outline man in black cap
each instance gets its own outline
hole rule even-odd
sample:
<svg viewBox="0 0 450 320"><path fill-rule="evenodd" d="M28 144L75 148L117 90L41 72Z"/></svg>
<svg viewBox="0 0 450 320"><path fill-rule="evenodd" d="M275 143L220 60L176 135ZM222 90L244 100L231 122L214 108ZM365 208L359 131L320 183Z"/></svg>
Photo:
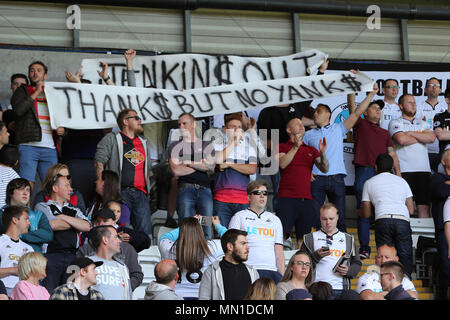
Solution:
<svg viewBox="0 0 450 320"><path fill-rule="evenodd" d="M67 283L56 288L50 298L50 300L104 300L103 294L91 287L97 284L97 271L94 269L104 263L100 261L95 262L87 257L80 257L73 260L67 269L67 273L73 273L69 277Z"/></svg>
<svg viewBox="0 0 450 320"><path fill-rule="evenodd" d="M136 251L132 245L124 241L121 241L120 246L120 253L113 256L123 262L128 268L130 278L131 288L133 291L142 283L144 275L141 267L138 261L138 255ZM92 216L92 221L94 226L108 225L113 226L116 218L114 213L110 209L105 207ZM96 251L91 245L90 243L86 243L78 249L77 253L77 257L86 257L90 256L95 255Z"/></svg>

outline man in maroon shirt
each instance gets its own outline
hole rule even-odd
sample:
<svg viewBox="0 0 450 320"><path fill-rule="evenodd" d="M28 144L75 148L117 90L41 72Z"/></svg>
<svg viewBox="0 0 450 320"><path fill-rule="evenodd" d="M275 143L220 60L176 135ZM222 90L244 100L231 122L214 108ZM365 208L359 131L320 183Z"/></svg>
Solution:
<svg viewBox="0 0 450 320"><path fill-rule="evenodd" d="M289 136L289 141L280 144L277 158L279 162L281 178L278 194L278 201L277 216L281 219L285 239L289 237L293 225L295 224L296 235L299 249L301 246L303 235L309 233L314 223L314 214L317 210L314 209L314 202L311 193L311 174L314 163L324 174L328 171L329 163L325 155L326 145L325 137L319 144L320 152L316 149L303 143L302 139L305 133L305 127L300 119L294 118L288 122L286 130Z"/></svg>
<svg viewBox="0 0 450 320"><path fill-rule="evenodd" d="M361 201L363 188L365 181L376 175L375 168L375 161L379 154L388 153L394 160L394 170L396 175L401 176L399 164L397 156L393 148L393 143L390 135L388 131L380 127L380 121L384 104L382 100L371 101L375 94L372 90L361 103L359 107L370 104L364 114L364 119L360 118L355 125L353 129L354 143L354 150L355 154L353 162L355 166L355 181L354 185L357 204L357 210L361 212ZM358 214L358 235L360 243L360 248L359 253L362 260L370 257L370 248L369 244L370 234L370 219L363 218ZM350 113L356 109L355 96L356 95L352 94L348 96L348 106Z"/></svg>

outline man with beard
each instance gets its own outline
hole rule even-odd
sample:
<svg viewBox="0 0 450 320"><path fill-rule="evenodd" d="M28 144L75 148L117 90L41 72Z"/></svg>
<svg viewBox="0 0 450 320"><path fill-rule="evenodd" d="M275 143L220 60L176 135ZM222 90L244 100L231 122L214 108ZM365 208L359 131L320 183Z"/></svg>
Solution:
<svg viewBox="0 0 450 320"><path fill-rule="evenodd" d="M221 238L221 243L225 256L221 261L217 260L206 269L201 281L199 292L199 300L242 300L245 296L252 283L259 278L258 271L252 267L243 263L248 260L249 248L247 238L247 232L235 229L229 229Z"/></svg>
<svg viewBox="0 0 450 320"><path fill-rule="evenodd" d="M149 197L150 186L149 177L151 164L150 157L150 149L149 142L141 136L143 129L140 118L135 110L131 109L124 109L117 115L117 123L121 132L116 133L112 132L108 134L98 143L95 158L95 162L97 178L101 178L101 174L104 169L112 170L119 175L119 184L121 188L121 194L131 211L131 223L134 229L146 233L151 240L152 234L151 215L148 196Z"/></svg>
<svg viewBox="0 0 450 320"><path fill-rule="evenodd" d="M38 60L29 65L28 72L28 76L31 84L30 86L22 85L14 91L11 101L16 126L14 143L19 145L19 173L21 177L29 180L33 189L36 173L37 171L42 182L46 173L50 167L58 161L57 149L59 148L57 136L62 136L64 133L64 127L58 127L54 132L50 125L50 116L44 89L48 69L46 65Z"/></svg>
<svg viewBox="0 0 450 320"><path fill-rule="evenodd" d="M399 99L399 105L402 112L402 117L391 121L389 125L389 131L392 137L395 151L398 157L402 176L409 184L413 194L414 200L418 209L418 218L430 218L429 207L430 200L429 187L430 177L431 171L428 157L427 144L433 142L436 137L433 131L428 128L427 124L424 120L416 118L416 104L414 96L410 94L404 94Z"/></svg>

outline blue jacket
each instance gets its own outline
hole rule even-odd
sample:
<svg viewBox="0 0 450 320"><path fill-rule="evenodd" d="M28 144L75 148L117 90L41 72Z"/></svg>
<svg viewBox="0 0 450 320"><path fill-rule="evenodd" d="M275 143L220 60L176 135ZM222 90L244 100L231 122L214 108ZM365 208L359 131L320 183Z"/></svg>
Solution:
<svg viewBox="0 0 450 320"><path fill-rule="evenodd" d="M32 247L34 251L42 253L42 244L50 242L53 240L53 231L47 218L41 211L33 211L28 206L29 212L29 217L30 225L29 232L25 234L21 235L21 239ZM2 221L3 210L8 206L6 205L0 208L0 234L2 234L6 231L3 226L1 221Z"/></svg>

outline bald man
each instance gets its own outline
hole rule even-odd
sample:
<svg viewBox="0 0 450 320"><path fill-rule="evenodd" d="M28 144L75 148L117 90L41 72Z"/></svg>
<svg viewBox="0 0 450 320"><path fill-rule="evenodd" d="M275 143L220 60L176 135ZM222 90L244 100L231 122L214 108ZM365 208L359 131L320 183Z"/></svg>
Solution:
<svg viewBox="0 0 450 320"><path fill-rule="evenodd" d="M319 152L316 148L307 145L302 141L305 133L305 127L300 119L294 118L287 123L286 131L289 136L289 141L280 144L277 158L279 162L281 179L278 194L279 203L278 201L277 215L280 219L282 223L284 232L284 239L288 238L293 225L295 225L296 235L299 249L304 235L311 232L311 228L314 224L316 217L314 215L314 202L311 193L311 177L312 169L314 164L324 173L328 172L329 164L325 152L327 146L325 137L319 144Z"/></svg>
<svg viewBox="0 0 450 320"><path fill-rule="evenodd" d="M170 259L166 259L161 261L155 266L154 273L156 280L151 282L146 289L144 300L183 300L183 298L177 295L174 291L175 284L176 284L179 277L178 272L177 265L175 261Z"/></svg>

